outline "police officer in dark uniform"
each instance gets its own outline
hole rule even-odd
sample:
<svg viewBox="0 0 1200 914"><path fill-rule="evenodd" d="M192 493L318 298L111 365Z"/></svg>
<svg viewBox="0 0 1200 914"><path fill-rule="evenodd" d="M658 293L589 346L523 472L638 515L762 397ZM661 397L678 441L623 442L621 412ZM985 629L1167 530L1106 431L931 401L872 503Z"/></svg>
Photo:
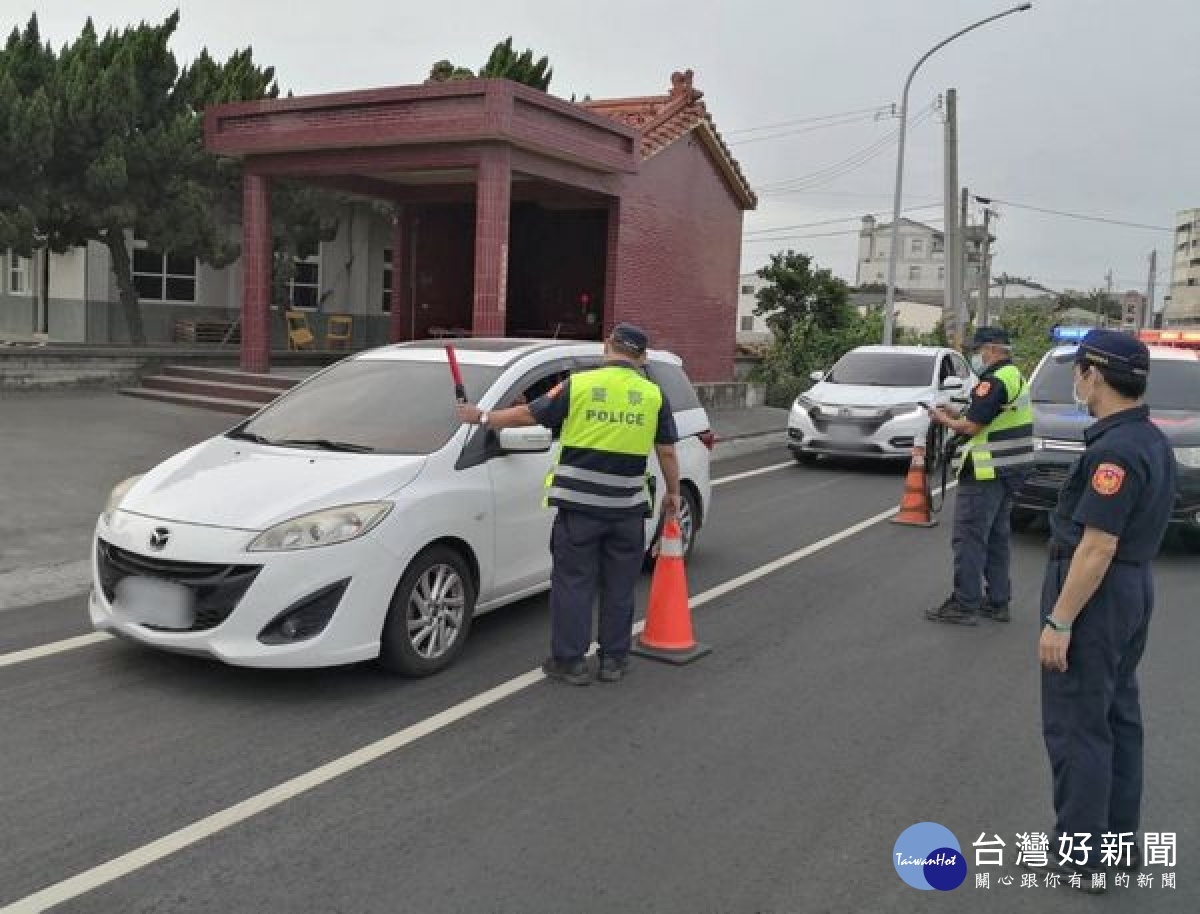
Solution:
<svg viewBox="0 0 1200 914"><path fill-rule="evenodd" d="M965 440L956 457L958 483L952 539L954 562L952 594L944 603L924 613L930 621L974 625L980 615L1002 623L1010 620L1010 520L1014 496L1033 457L1033 416L1029 385L1011 359L1011 340L1006 330L996 327L979 327L973 336L972 366L979 378L965 413L959 417L940 407L930 411L930 421L938 422Z"/></svg>
<svg viewBox="0 0 1200 914"><path fill-rule="evenodd" d="M643 374L649 340L640 328L624 323L616 325L605 345L604 366L575 374L532 403L486 413L471 404L458 407L461 421L499 428L539 424L560 430L560 451L556 466L547 480L547 504L558 509L552 532L553 569L550 600L552 616L552 653L542 666L548 676L581 686L592 680L584 661L592 636L592 607L600 596L598 679L615 683L626 673L631 645L635 592L645 553L645 523L651 512L647 472L649 453L656 452L666 485L665 516L676 517L679 503L679 470L674 446L677 436L672 409L661 389Z"/></svg>
<svg viewBox="0 0 1200 914"><path fill-rule="evenodd" d="M1097 328L1086 335L1074 359L1075 400L1098 420L1085 431L1086 451L1074 465L1051 519L1052 538L1041 603L1042 708L1044 737L1052 769L1057 838L1091 835L1089 860L1073 857L1083 890L1100 891L1090 875L1103 869L1099 849L1102 834L1138 832L1143 778L1143 737L1136 670L1145 646L1153 602L1151 563L1165 537L1174 496L1176 468L1171 447L1142 402L1151 367L1146 345L1125 333ZM1120 862L1123 869L1135 869L1140 863L1136 856Z"/></svg>

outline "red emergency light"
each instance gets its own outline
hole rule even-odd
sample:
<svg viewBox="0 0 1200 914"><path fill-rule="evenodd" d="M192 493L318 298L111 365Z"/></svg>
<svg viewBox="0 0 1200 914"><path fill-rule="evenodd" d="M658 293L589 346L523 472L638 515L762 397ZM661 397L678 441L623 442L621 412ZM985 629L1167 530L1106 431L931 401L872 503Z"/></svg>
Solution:
<svg viewBox="0 0 1200 914"><path fill-rule="evenodd" d="M1137 337L1146 344L1191 349L1200 349L1200 331L1146 330L1140 330Z"/></svg>

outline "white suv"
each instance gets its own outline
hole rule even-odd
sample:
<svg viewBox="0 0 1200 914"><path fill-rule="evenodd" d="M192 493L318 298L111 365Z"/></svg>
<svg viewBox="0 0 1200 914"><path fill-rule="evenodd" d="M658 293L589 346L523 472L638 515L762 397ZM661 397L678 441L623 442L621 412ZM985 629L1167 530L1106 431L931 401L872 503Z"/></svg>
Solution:
<svg viewBox="0 0 1200 914"><path fill-rule="evenodd" d="M909 459L914 445L923 443L929 425L925 405L966 398L977 380L964 358L954 350L940 347L867 345L848 351L828 372L815 372L811 377L816 383L793 403L788 422L788 447L799 462L813 462L820 456Z"/></svg>
<svg viewBox="0 0 1200 914"><path fill-rule="evenodd" d="M411 675L431 674L451 663L463 648L473 616L548 589L550 570L549 536L553 512L543 506L543 483L554 461L552 432L542 427L490 431L461 425L455 420L453 388L444 347L430 342L380 348L347 359L313 377L226 434L201 443L117 487L96 526L90 617L95 627L154 647L211 656L232 664L262 667L318 667L379 658L389 669ZM568 373L600 365L603 349L596 343L464 339L455 346L469 396L487 409L533 399ZM646 373L662 387L675 412L683 490L682 525L689 552L709 508L711 434L707 417L676 355L651 351ZM664 488L654 460L654 517L647 519L648 542L654 542Z"/></svg>

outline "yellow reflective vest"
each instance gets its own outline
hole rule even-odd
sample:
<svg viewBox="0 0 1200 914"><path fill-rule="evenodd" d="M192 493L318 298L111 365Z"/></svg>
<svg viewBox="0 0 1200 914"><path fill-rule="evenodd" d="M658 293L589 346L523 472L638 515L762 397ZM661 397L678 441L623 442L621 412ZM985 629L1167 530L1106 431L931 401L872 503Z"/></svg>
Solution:
<svg viewBox="0 0 1200 914"><path fill-rule="evenodd" d="M969 455L975 479L981 481L996 480L998 469L1003 474L1012 469L1018 469L1032 464L1034 453L1032 403L1028 384L1016 367L1010 363L1003 365L984 379L1003 384L1006 394L1006 402L1001 412L960 450L955 459L956 473L960 474Z"/></svg>

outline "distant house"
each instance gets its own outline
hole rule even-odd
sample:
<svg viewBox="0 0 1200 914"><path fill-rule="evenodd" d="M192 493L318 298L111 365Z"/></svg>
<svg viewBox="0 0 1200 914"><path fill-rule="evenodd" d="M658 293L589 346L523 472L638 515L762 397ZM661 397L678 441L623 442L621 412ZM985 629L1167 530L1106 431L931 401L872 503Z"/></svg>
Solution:
<svg viewBox="0 0 1200 914"><path fill-rule="evenodd" d="M928 225L909 219L900 219L899 246L895 283L897 288L910 292L942 292L945 287L945 250L944 233ZM890 223L880 224L870 215L863 217L859 236L856 275L856 286L887 282L892 227ZM967 266L964 287L970 291L979 288L983 235L982 227L972 226L967 229Z"/></svg>

